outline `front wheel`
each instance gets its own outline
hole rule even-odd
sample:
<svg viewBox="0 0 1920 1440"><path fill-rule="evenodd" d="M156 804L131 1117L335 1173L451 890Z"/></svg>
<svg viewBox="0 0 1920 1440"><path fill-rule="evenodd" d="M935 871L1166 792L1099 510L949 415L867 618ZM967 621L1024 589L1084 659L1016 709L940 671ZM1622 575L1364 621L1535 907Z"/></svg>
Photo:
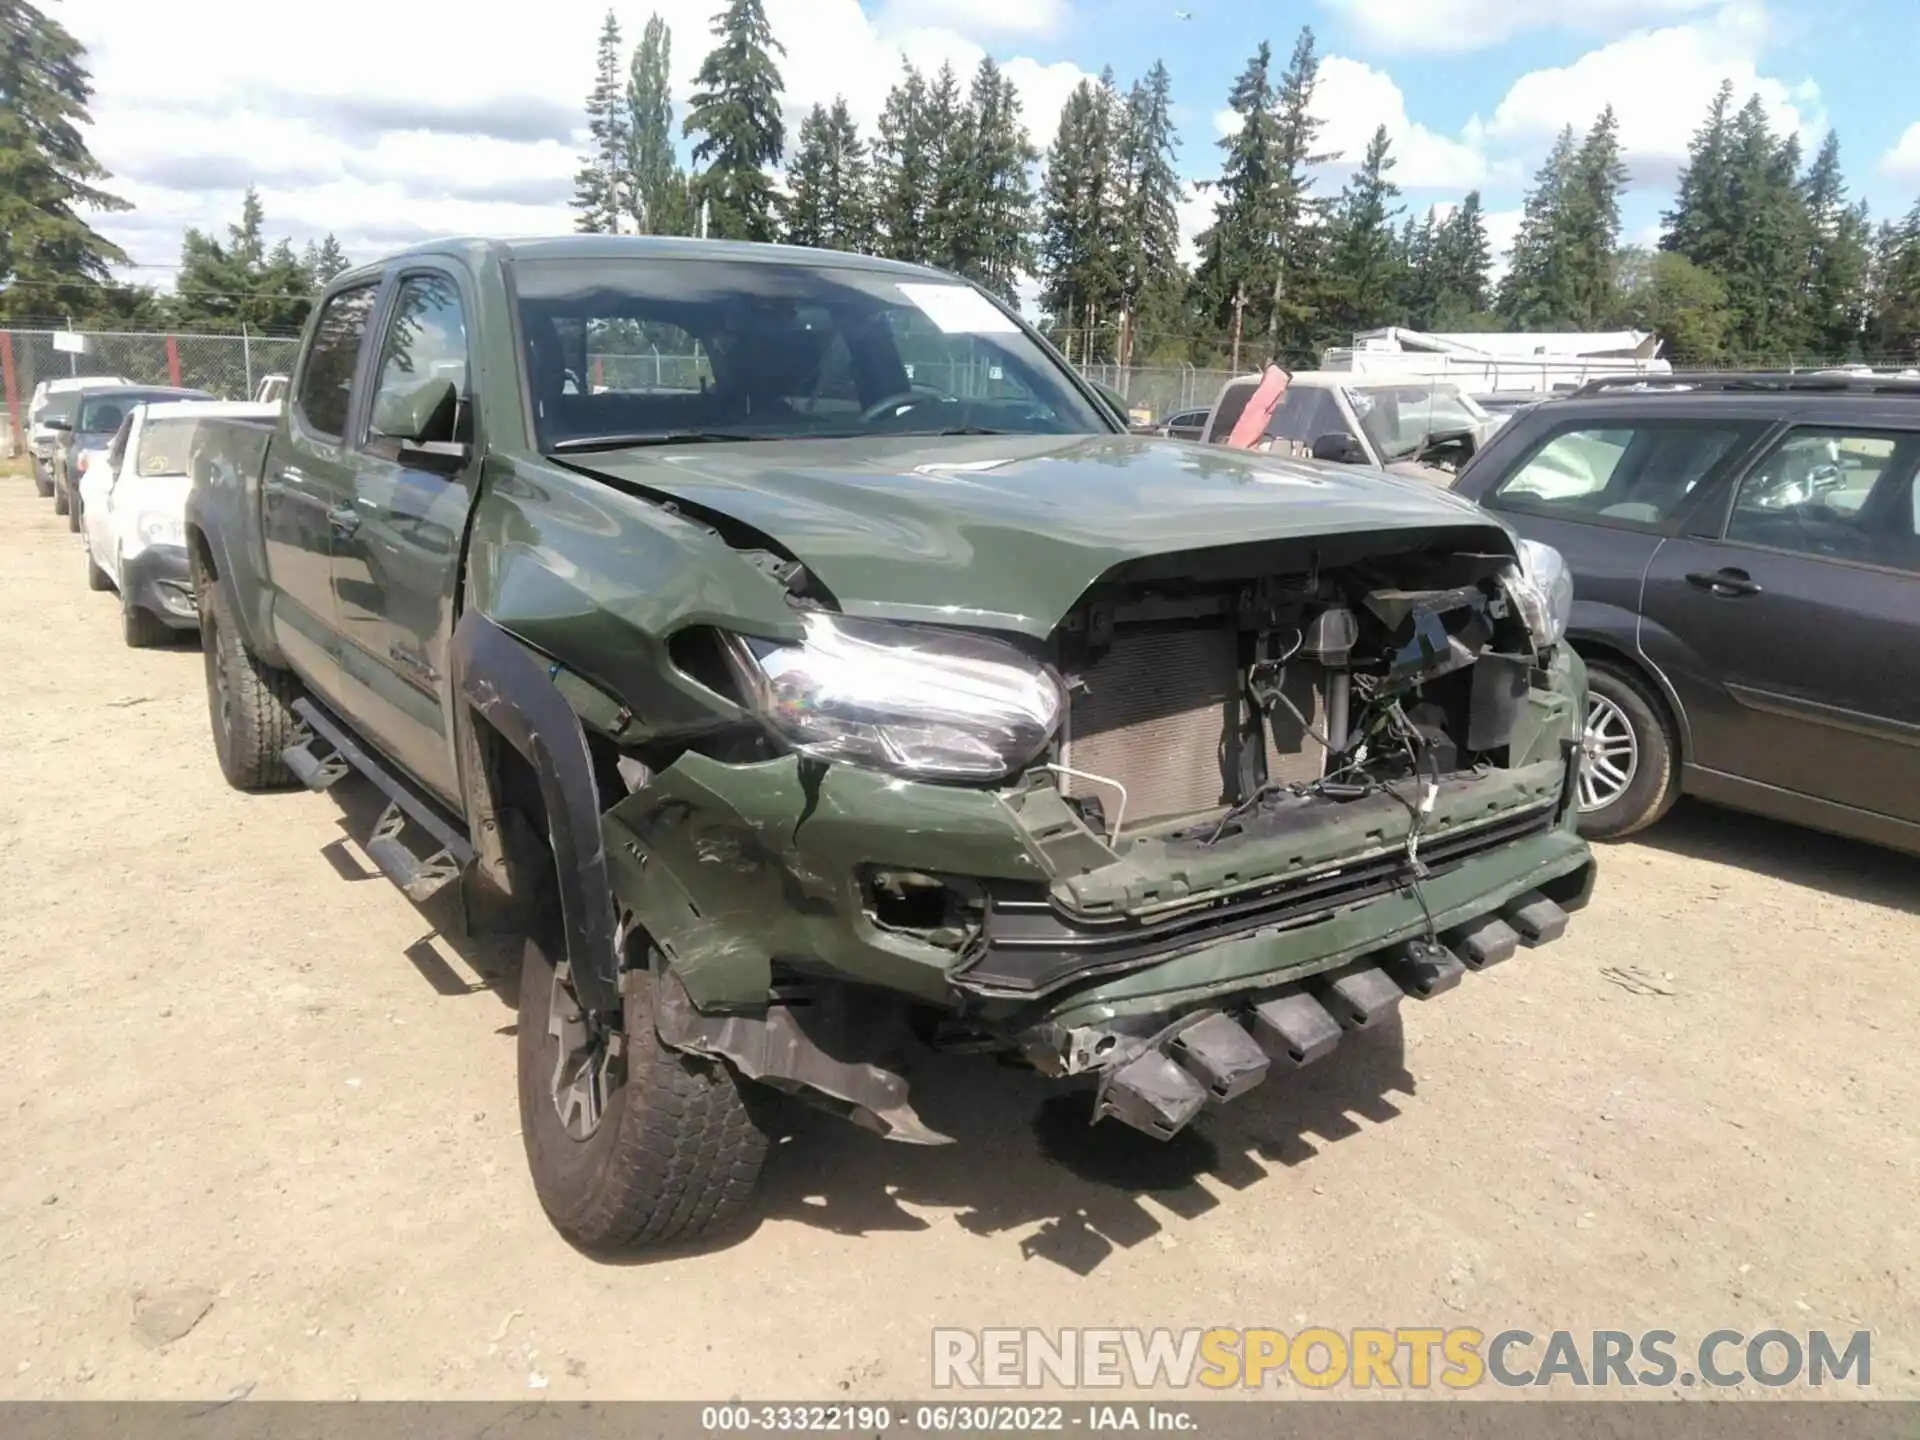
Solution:
<svg viewBox="0 0 1920 1440"><path fill-rule="evenodd" d="M588 1251L615 1251L687 1241L723 1226L747 1209L769 1142L744 1081L722 1062L673 1052L661 1043L654 1025L650 987L645 978L627 995L622 1012L598 1016L583 1011L573 994L554 919L526 944L520 977L517 1033L520 1124L535 1191L557 1230Z"/></svg>
<svg viewBox="0 0 1920 1440"><path fill-rule="evenodd" d="M54 495L55 489L49 468L36 458L33 463L33 479L37 495L43 499Z"/></svg>
<svg viewBox="0 0 1920 1440"><path fill-rule="evenodd" d="M1678 748L1663 705L1639 677L1610 661L1589 661L1589 706L1581 744L1578 784L1579 831L1591 839L1617 839L1644 829L1665 815L1679 795Z"/></svg>
<svg viewBox="0 0 1920 1440"><path fill-rule="evenodd" d="M151 648L165 643L171 637L171 631L155 614L135 603L131 596L122 596L122 622L124 643L130 648Z"/></svg>
<svg viewBox="0 0 1920 1440"><path fill-rule="evenodd" d="M54 511L56 515L67 515L69 510L68 490L66 486L56 479L52 483L51 491L54 504Z"/></svg>
<svg viewBox="0 0 1920 1440"><path fill-rule="evenodd" d="M109 591L114 588L111 577L97 565L93 556L89 545L86 552L86 583L89 590L97 592Z"/></svg>

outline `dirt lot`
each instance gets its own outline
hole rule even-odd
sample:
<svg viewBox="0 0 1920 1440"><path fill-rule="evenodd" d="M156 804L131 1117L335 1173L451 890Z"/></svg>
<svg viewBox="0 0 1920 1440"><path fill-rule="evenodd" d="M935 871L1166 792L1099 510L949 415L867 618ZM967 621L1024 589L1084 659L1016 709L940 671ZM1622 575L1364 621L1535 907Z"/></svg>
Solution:
<svg viewBox="0 0 1920 1440"><path fill-rule="evenodd" d="M1085 1121L1084 1101L997 1066L954 1062L929 1110L966 1143L937 1151L894 1146L820 1118L775 1152L758 1227L704 1252L609 1266L580 1257L548 1229L524 1175L513 1088L512 987L503 956L449 934L374 874L357 847L372 818L362 796L240 797L220 780L209 746L197 648L123 649L113 597L85 591L79 543L18 473L0 478L0 863L7 877L0 928L0 1397L526 1397L911 1397L931 1387L929 1330L936 1325L1411 1325L1646 1330L1872 1329L1875 1393L1920 1396L1920 999L1920 874L1910 859L1688 806L1644 842L1606 850L1597 900L1561 944L1478 978L1319 1072L1267 1086L1168 1147Z"/></svg>

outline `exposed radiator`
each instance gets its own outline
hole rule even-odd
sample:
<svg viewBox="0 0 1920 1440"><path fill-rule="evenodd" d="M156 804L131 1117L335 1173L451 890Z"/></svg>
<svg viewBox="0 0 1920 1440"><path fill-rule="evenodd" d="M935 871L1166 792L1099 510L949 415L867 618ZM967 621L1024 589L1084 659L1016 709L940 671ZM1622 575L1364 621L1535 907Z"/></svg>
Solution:
<svg viewBox="0 0 1920 1440"><path fill-rule="evenodd" d="M1121 626L1109 650L1082 675L1083 686L1074 692L1064 735L1062 765L1120 782L1127 790L1127 826L1216 809L1238 797L1234 738L1243 693L1236 635L1225 623ZM1266 742L1268 779L1281 783L1317 777L1324 767L1323 749L1282 709L1278 725L1268 727ZM1326 675L1319 667L1297 661L1288 667L1285 692L1315 729L1324 729ZM1068 795L1098 797L1111 817L1119 799L1111 788L1069 775L1062 782Z"/></svg>

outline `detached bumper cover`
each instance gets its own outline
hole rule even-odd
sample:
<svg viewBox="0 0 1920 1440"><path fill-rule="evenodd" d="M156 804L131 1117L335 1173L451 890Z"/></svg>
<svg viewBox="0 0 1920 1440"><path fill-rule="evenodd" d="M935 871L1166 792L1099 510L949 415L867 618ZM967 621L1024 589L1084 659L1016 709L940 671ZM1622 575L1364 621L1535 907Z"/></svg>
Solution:
<svg viewBox="0 0 1920 1440"><path fill-rule="evenodd" d="M198 611L192 588L190 562L185 547L153 546L123 560L121 584L126 603L147 611L174 630L198 629Z"/></svg>

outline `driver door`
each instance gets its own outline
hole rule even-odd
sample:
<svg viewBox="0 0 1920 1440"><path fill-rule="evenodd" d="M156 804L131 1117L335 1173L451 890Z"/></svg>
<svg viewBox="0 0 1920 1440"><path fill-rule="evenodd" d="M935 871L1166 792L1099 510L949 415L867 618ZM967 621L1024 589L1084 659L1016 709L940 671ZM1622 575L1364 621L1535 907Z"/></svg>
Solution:
<svg viewBox="0 0 1920 1440"><path fill-rule="evenodd" d="M1879 814L1920 820L1920 647L1913 642L1920 601L1912 495L1920 433L1845 427L1801 427L1785 432L1743 476L1731 505L1717 511L1713 534L1681 534L1663 542L1647 573L1643 605L1643 647L1671 680L1691 723L1691 764L1730 777Z"/></svg>

